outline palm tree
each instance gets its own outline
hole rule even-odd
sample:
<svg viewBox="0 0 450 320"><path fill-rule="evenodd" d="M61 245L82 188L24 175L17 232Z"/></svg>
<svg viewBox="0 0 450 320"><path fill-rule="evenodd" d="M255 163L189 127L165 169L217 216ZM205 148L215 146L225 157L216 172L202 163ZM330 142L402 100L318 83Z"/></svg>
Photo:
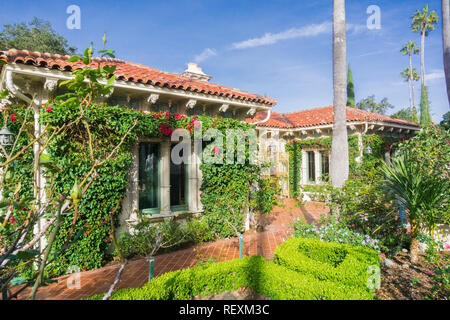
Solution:
<svg viewBox="0 0 450 320"><path fill-rule="evenodd" d="M334 118L332 144L330 171L330 175L333 186L338 187L342 187L347 179L349 172L349 164L348 143L346 121L346 87L347 83L346 78L346 29L345 0L333 0L333 73L334 95Z"/></svg>
<svg viewBox="0 0 450 320"><path fill-rule="evenodd" d="M425 86L425 68L424 61L425 47L424 49L425 43L425 37L428 36L429 32L433 30L439 19L437 15L435 10L429 12L429 8L428 4L423 8L423 12L417 10L416 14L411 17L412 21L411 28L413 32L420 32L421 40L420 54L421 64L421 82L422 86Z"/></svg>
<svg viewBox="0 0 450 320"><path fill-rule="evenodd" d="M409 78L407 81L409 82L410 96L410 111L414 114L415 106L414 83L414 75L411 73L415 70L412 66L412 58L413 54L417 54L419 53L419 49L416 45L414 41L410 41L401 49L401 53L404 55L408 54L409 56L409 69L410 73Z"/></svg>
<svg viewBox="0 0 450 320"><path fill-rule="evenodd" d="M447 93L450 106L450 19L449 0L442 0L442 36L443 40L444 62L444 68L446 80L447 88Z"/></svg>
<svg viewBox="0 0 450 320"><path fill-rule="evenodd" d="M417 115L417 111L415 105L414 83L414 81L417 81L421 78L415 68L407 67L406 69L402 71L400 75L404 78L405 81L409 83L410 101L410 107L409 111L413 116L413 118L414 122L418 122Z"/></svg>
<svg viewBox="0 0 450 320"><path fill-rule="evenodd" d="M410 248L411 260L412 264L418 261L418 241L417 237L421 227L425 228L433 235L442 213L442 204L449 200L449 183L443 183L441 179L422 170L417 170L417 163L411 160L407 151L391 161L393 165L389 166L384 162L381 168L385 179L386 193L395 195L399 203L402 207L406 208L411 226L411 243Z"/></svg>

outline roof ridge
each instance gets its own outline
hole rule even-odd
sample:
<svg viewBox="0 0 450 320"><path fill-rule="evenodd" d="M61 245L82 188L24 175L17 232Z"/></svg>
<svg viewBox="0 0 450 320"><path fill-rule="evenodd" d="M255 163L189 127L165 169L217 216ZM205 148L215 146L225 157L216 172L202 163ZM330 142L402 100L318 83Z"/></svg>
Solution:
<svg viewBox="0 0 450 320"><path fill-rule="evenodd" d="M7 56L11 55L26 56L33 56L47 58L56 58L60 59L67 60L76 55L65 55L52 53L27 50L23 49L19 49L11 48L11 49L0 51L0 55ZM98 57L93 57L92 60L96 62L122 62L120 63L126 62L123 60L114 58Z"/></svg>
<svg viewBox="0 0 450 320"><path fill-rule="evenodd" d="M331 105L330 106L318 107L307 109L296 111L281 113L284 114L294 114L302 112L311 111L316 110L329 108L334 106Z"/></svg>
<svg viewBox="0 0 450 320"><path fill-rule="evenodd" d="M276 104L276 100L271 98L246 91L217 84L190 78L176 73L172 73L154 68L135 62L127 62L123 60L101 57L94 57L93 63L110 63L117 66L115 73L120 80L137 83L141 83L187 91L196 92L244 101L249 101L272 106ZM71 72L78 69L85 67L78 62L72 62L66 61L73 56L48 53L42 53L37 51L10 49L5 51L0 51L0 59L8 63L15 64L24 64L39 67Z"/></svg>

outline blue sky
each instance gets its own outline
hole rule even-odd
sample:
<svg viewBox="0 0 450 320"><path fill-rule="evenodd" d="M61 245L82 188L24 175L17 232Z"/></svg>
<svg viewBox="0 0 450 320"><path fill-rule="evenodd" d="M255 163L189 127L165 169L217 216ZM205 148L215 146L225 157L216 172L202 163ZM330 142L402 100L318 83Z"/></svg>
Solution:
<svg viewBox="0 0 450 320"><path fill-rule="evenodd" d="M24 1L18 6L13 2L3 2L0 14L0 25L30 20L35 16L50 21L55 30L68 39L70 43L82 51L92 41L100 47L103 32L107 32L108 48L115 49L118 58L144 64L163 70L176 73L184 71L188 62L196 60L206 73L214 77L211 81L254 93L265 94L278 100L277 112L289 112L332 104L332 40L331 36L332 0L301 1L297 0L260 1L242 0L230 0L100 1ZM419 35L410 31L410 16L427 3L440 14L440 0L420 1L406 0L384 1L347 0L347 22L349 26L347 37L347 60L352 66L357 101L374 94L379 101L385 96L396 107L392 112L409 106L409 93L407 83L402 81L399 74L408 64L408 58L400 54L401 46L410 40L420 43ZM426 73L433 119L438 122L449 109L443 74L441 28L440 23L426 39L425 52ZM81 7L81 30L69 30L66 26L67 15L66 8L73 4ZM368 15L366 11L369 5L378 5L381 10L381 30L369 30L366 26ZM417 82L416 98L417 104L420 100L420 87ZM414 59L414 66L420 70L418 54Z"/></svg>

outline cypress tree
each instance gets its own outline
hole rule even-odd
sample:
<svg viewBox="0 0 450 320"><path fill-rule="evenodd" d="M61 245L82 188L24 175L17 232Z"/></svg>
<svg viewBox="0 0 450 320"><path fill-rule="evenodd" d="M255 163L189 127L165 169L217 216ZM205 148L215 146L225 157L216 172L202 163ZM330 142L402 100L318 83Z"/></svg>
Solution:
<svg viewBox="0 0 450 320"><path fill-rule="evenodd" d="M429 106L428 93L427 86L422 85L421 90L420 114L420 122L421 126L431 124L431 117L429 111Z"/></svg>
<svg viewBox="0 0 450 320"><path fill-rule="evenodd" d="M348 68L347 83L347 106L349 106L355 108L356 106L355 99L355 95L353 78L351 68L349 64Z"/></svg>

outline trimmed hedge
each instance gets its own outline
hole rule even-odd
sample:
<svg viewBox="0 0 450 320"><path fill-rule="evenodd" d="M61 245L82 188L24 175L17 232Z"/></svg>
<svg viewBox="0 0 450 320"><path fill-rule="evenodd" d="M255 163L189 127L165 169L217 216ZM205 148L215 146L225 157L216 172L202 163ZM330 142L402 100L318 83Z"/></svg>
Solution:
<svg viewBox="0 0 450 320"><path fill-rule="evenodd" d="M326 242L315 239L297 238L293 238L277 247L275 251L275 262L287 268L301 273L310 275L321 280L328 280L337 282L351 286L357 286L367 289L367 282L369 275L367 272L369 266L378 265L379 267L380 261L376 251L368 248L331 242Z"/></svg>
<svg viewBox="0 0 450 320"><path fill-rule="evenodd" d="M360 271L370 265L378 263L371 253L359 253L359 248L354 252L350 246L345 246L343 251L340 244L330 244L328 252L330 256L320 251L324 248L321 241L308 239L309 254L316 256L316 262L320 272L312 272L313 264L308 268L292 259L287 259L284 254L291 254L299 258L298 253L292 252L292 248L298 247L297 239L286 241L295 245L281 246L282 250L277 250L277 256L276 263L268 261L260 256L246 257L242 259L204 265L163 274L141 288L119 290L113 293L110 299L115 300L186 300L198 295L205 297L217 293L236 290L242 287L249 287L273 300L350 300L373 299L373 293L362 285L362 275ZM324 264L333 269L332 262L341 265L348 260L348 265L355 267L356 274L352 277L347 269L341 268L345 273L341 282L333 272L328 273L322 269ZM103 295L98 295L88 298L92 300L101 299ZM296 268L300 269L300 265L307 272L297 272ZM359 262L361 266L354 266ZM317 249L314 249L314 241ZM367 250L361 247L362 251Z"/></svg>

